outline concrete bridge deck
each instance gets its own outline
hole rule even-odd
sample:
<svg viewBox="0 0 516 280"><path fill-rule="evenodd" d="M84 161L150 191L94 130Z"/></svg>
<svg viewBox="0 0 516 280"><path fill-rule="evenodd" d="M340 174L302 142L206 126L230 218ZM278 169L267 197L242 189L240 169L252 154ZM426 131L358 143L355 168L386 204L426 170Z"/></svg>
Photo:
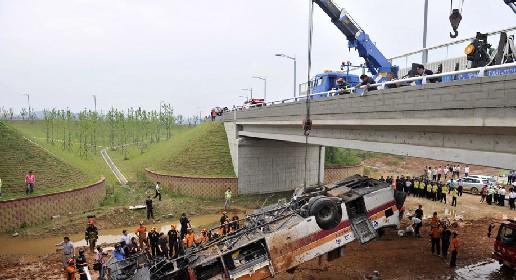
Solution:
<svg viewBox="0 0 516 280"><path fill-rule="evenodd" d="M236 139L240 138L276 140L299 143L308 143L314 146L332 146L450 161L504 168L516 168L516 75L487 77L436 84L429 84L370 92L363 96L355 95L338 96L311 100L310 110L313 127L308 139L303 135L302 122L306 113L306 105L304 101L280 104L227 113L224 117L234 162L238 161L235 153L238 149Z"/></svg>

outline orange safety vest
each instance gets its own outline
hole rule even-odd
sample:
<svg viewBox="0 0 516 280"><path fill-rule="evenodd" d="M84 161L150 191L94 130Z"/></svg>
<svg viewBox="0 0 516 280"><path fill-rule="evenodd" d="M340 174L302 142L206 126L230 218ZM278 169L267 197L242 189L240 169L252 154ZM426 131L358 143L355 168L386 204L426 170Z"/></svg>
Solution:
<svg viewBox="0 0 516 280"><path fill-rule="evenodd" d="M135 234L141 238L145 238L146 236L146 227L138 227L135 232Z"/></svg>
<svg viewBox="0 0 516 280"><path fill-rule="evenodd" d="M441 229L436 227L437 228L433 228L432 231L432 238L440 238L441 236Z"/></svg>
<svg viewBox="0 0 516 280"><path fill-rule="evenodd" d="M451 248L450 248L452 252L457 250L459 246L459 238L456 237L455 239L454 237L451 243Z"/></svg>
<svg viewBox="0 0 516 280"><path fill-rule="evenodd" d="M195 241L194 237L195 238L193 233L188 233L187 235L186 233L185 240L186 238L186 243L187 247L192 247L194 244L194 239Z"/></svg>
<svg viewBox="0 0 516 280"><path fill-rule="evenodd" d="M201 243L209 240L208 236L201 235L199 238L199 243Z"/></svg>
<svg viewBox="0 0 516 280"><path fill-rule="evenodd" d="M76 280L75 275L75 269L74 267L69 265L70 266L67 266L65 273L65 279L68 280Z"/></svg>
<svg viewBox="0 0 516 280"><path fill-rule="evenodd" d="M432 217L431 224L431 226L436 226L438 222L438 218L436 217Z"/></svg>

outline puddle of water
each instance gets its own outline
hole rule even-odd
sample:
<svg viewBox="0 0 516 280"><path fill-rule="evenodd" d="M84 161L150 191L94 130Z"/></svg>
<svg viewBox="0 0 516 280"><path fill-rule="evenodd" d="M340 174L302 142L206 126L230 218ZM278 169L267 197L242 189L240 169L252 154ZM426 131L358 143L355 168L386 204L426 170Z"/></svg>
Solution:
<svg viewBox="0 0 516 280"><path fill-rule="evenodd" d="M496 280L513 280L512 276L514 273L512 270L504 267L501 267L499 263L495 261L486 261L460 268L455 270L456 276L449 279L458 280L485 279Z"/></svg>
<svg viewBox="0 0 516 280"><path fill-rule="evenodd" d="M40 255L50 254L59 249L55 244L62 242L64 236L49 237L43 238L35 238L13 237L9 234L0 234L0 239L1 249L0 254L5 255L21 254ZM120 241L124 229L128 230L131 236L135 236L134 233L136 226L129 227L99 230L99 239L96 244L109 243L115 243ZM210 215L195 216L189 217L192 226L195 228L203 227L213 223L218 223L221 214L208 214ZM161 232L167 233L172 223L176 224L179 231L180 228L179 219L171 222L155 224L151 224L144 221L146 226L149 231L154 225ZM71 241L76 247L87 246L84 237L84 233L69 235Z"/></svg>

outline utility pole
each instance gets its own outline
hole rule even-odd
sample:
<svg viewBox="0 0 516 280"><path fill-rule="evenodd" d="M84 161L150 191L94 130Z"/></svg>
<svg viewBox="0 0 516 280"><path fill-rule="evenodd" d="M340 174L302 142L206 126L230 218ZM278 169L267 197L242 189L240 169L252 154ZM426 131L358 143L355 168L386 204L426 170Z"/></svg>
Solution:
<svg viewBox="0 0 516 280"><path fill-rule="evenodd" d="M424 7L424 19L423 38L423 49L427 48L426 47L427 35L427 29L428 11L428 0L425 0ZM424 66L427 63L428 59L428 50L423 50L422 57L422 62Z"/></svg>
<svg viewBox="0 0 516 280"><path fill-rule="evenodd" d="M28 94L21 94L27 96L28 109L28 113L29 119L31 118L31 114L30 99L30 95Z"/></svg>
<svg viewBox="0 0 516 280"><path fill-rule="evenodd" d="M96 107L97 104L96 99L96 95L95 94L91 95L93 96L94 102L94 107L95 113L97 110L97 105Z"/></svg>
<svg viewBox="0 0 516 280"><path fill-rule="evenodd" d="M296 81L296 74L297 70L296 63L296 58L295 53L293 57L283 54L275 54L275 56L287 58L293 60L294 68L294 93L293 97L296 98L296 90L297 86Z"/></svg>
<svg viewBox="0 0 516 280"><path fill-rule="evenodd" d="M264 81L264 102L266 102L266 87L267 83L266 76L262 77L258 76L255 76L251 78L259 79Z"/></svg>
<svg viewBox="0 0 516 280"><path fill-rule="evenodd" d="M253 96L253 89L251 88L247 89L241 89L245 91L250 91L250 98L252 102Z"/></svg>

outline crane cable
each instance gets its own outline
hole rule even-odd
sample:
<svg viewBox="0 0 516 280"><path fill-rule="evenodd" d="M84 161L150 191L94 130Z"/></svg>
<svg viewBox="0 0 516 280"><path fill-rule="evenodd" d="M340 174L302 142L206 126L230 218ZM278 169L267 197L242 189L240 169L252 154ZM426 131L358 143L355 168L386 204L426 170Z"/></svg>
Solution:
<svg viewBox="0 0 516 280"><path fill-rule="evenodd" d="M307 79L308 83L307 84L306 107L306 117L303 122L303 127L305 138L305 151L304 186L305 190L307 186L308 177L307 179L308 173L308 139L312 124L310 117L310 107L311 91L312 87L310 78L312 59L311 54L312 50L313 28L313 0L309 0L309 14L308 37L308 64Z"/></svg>

